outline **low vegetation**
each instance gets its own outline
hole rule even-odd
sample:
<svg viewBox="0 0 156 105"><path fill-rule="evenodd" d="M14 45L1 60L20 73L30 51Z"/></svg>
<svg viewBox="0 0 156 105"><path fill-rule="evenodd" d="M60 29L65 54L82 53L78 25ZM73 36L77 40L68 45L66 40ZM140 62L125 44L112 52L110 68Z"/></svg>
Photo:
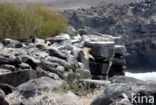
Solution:
<svg viewBox="0 0 156 105"><path fill-rule="evenodd" d="M24 41L30 37L34 37L43 38L55 36L61 33L66 31L67 25L66 18L61 15L55 11L53 11L40 5L34 4L30 4L20 5L8 3L0 3L0 38L1 40L5 38L10 38Z"/></svg>

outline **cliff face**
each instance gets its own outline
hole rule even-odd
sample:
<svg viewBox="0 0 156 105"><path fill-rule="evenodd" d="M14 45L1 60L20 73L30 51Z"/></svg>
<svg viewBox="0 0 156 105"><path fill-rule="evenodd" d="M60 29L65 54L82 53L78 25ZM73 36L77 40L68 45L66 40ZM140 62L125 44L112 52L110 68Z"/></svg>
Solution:
<svg viewBox="0 0 156 105"><path fill-rule="evenodd" d="M116 36L122 36L124 44L125 44L130 54L127 58L127 64L129 68L129 69L138 68L149 68L151 69L156 67L156 15L156 1L152 0L147 0L143 2L133 3L126 5L119 6L115 5L104 5L94 6L88 9L84 9L72 10L64 11L63 14L68 17L69 21L69 24L73 26L77 29L86 28L89 34L97 32L100 33L104 34L108 34Z"/></svg>

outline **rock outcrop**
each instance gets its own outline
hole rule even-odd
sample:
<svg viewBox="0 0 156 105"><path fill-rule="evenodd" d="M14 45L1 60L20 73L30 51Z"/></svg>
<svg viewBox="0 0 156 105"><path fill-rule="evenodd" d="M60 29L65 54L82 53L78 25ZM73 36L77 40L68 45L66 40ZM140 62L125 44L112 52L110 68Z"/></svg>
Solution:
<svg viewBox="0 0 156 105"><path fill-rule="evenodd" d="M120 44L120 37L114 37L107 35L85 35L81 36L73 29L69 31L69 35L65 34L51 38L47 38L46 40L40 39L35 38L26 43L22 43L18 41L10 39L6 39L3 41L0 53L0 68L7 71L2 75L0 75L0 83L6 83L15 87L29 80L49 75L44 71L57 74L60 78L64 78L64 76L69 76L75 73L75 71L81 77L85 78L89 78L89 71L88 73L88 77L81 76L84 73L80 72L83 69L89 69L92 75L92 78L97 79L105 79L106 76L113 76L117 74L122 75L124 71L123 66L125 65L125 61L124 56L126 56L126 48ZM15 47L18 43L22 47ZM25 74L24 78L21 77ZM6 77L12 77L9 79ZM108 71L111 70L111 72Z"/></svg>
<svg viewBox="0 0 156 105"><path fill-rule="evenodd" d="M126 62L122 63L122 60L125 60L124 57L127 54L126 49L124 46L120 45L119 46L119 42L120 38L118 37L113 37L106 35L87 35L90 37L90 41L86 41L83 46L91 49L90 54L94 57L91 59L89 59L89 66L91 73L93 77L91 78L96 79L106 79L108 75L110 77L116 75L124 75L124 69L122 69L122 66L124 66ZM84 35L84 37L88 37L86 36ZM121 70L120 68L121 66Z"/></svg>
<svg viewBox="0 0 156 105"><path fill-rule="evenodd" d="M12 97L13 96L9 94L15 94L21 97L21 102L14 103L7 100L11 105L21 104L22 101L24 105L30 104L34 105L29 101L30 98L34 98L38 96L43 95L43 93L48 92L57 91L61 89L68 89L72 82L77 81L81 83L87 83L91 82L97 85L94 86L109 84L109 81L103 81L99 82L91 79L99 79L104 80L115 75L124 75L123 69L118 69L124 65L125 65L124 57L127 53L125 47L120 44L120 37L113 37L109 35L84 35L84 32L81 36L74 28L70 27L69 26L69 30L68 34L62 34L58 36L50 38L44 39L33 38L28 40L25 42L21 42L8 38L4 40L0 44L0 88L4 94L2 98L5 103L5 95ZM115 66L119 67L117 70Z"/></svg>
<svg viewBox="0 0 156 105"><path fill-rule="evenodd" d="M122 5L115 5L114 6L113 1L111 5L103 4L95 6L90 7L92 8L87 9L81 8L83 9L71 10L66 10L62 13L69 18L69 22L73 27L77 29L81 29L85 28L86 32L88 32L88 34L93 34L97 33L108 34L115 36L122 36L123 40L122 39L123 42L126 46L129 53L129 56L127 56L127 64L130 70L134 70L130 72L141 72L140 68L141 69L145 69L141 71L144 72L148 70L152 71L152 69L156 68L155 60L156 54L156 49L155 45L156 41L155 35L156 37L156 29L155 31L156 23L156 7L156 1L154 0L139 0L137 1L139 2Z"/></svg>

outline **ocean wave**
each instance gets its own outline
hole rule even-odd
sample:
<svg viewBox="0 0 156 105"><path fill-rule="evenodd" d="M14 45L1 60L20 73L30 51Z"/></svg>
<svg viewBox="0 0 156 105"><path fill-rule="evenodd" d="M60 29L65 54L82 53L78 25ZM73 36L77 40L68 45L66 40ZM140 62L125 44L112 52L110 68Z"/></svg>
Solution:
<svg viewBox="0 0 156 105"><path fill-rule="evenodd" d="M125 75L126 76L132 77L138 79L146 81L148 80L152 81L156 81L156 72L140 73L134 73L126 72Z"/></svg>

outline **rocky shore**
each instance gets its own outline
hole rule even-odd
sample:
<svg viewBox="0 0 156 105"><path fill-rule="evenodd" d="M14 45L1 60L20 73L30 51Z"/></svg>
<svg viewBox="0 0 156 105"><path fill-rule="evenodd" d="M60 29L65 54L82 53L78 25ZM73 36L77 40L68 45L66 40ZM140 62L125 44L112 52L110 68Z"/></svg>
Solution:
<svg viewBox="0 0 156 105"><path fill-rule="evenodd" d="M113 37L109 35L91 35L79 34L83 32L76 31L73 27L69 27L68 34L62 34L58 36L50 38L45 39L31 38L25 42L20 42L16 40L10 39L9 38L2 41L0 45L0 91L1 99L0 101L1 105L37 105L44 105L46 102L43 98L41 103L38 102L34 103L29 100L34 99L39 96L42 96L45 92L49 93L50 92L55 92L59 90L63 90L64 88L69 89L71 83L75 81L86 83L94 84L95 86L109 84L109 82L104 82L110 77L117 75L124 75L125 59L126 54L127 54L125 46L121 45L119 37ZM15 94L21 97L17 100L19 101L13 99L10 101L5 100L6 97L12 97L9 95L15 96ZM49 104L53 105L52 102Z"/></svg>
<svg viewBox="0 0 156 105"><path fill-rule="evenodd" d="M68 33L45 39L31 38L25 42L22 42L8 38L3 40L0 44L0 105L47 105L45 104L54 105L84 105L80 103L75 103L79 101L78 100L79 91L84 92L98 87L105 86L104 93L100 96L94 100L93 98L91 105L151 105L155 104L155 96L156 92L155 90L156 86L156 82L147 81L147 82L124 76L126 61L125 57L127 54L126 46L122 45L121 37L114 37L110 35L102 34L90 34L84 30L80 30L76 31L73 27L68 27ZM84 86L86 90L80 90ZM77 89L76 91L73 91L73 87ZM62 92L64 94L59 94Z"/></svg>
<svg viewBox="0 0 156 105"><path fill-rule="evenodd" d="M128 57L127 55L127 66L129 67L129 71L132 72L149 72L155 71L156 66L155 62L156 52L156 29L155 31L156 23L156 7L156 1L154 0L138 0L138 2L126 4L124 5L115 5L112 1L112 4L108 4L106 3L88 8L82 8L75 10L66 10L62 13L69 18L69 24L73 26L74 28L79 29L85 28L86 31L90 34L98 33L107 34L115 36L121 36L123 42L127 48L129 55Z"/></svg>
<svg viewBox="0 0 156 105"><path fill-rule="evenodd" d="M126 63L127 62L129 67L135 68L134 72L139 72L138 67L148 67L155 68L156 46L155 30L156 24L155 16L156 8L156 2L153 0L145 0L135 3L127 4L127 0L125 5L106 4L102 1L100 5L87 8L83 8L76 10L66 10L62 13L69 18L69 24L73 26L73 27L69 27L67 33L63 33L57 36L43 39L32 37L23 42L8 38L1 41L0 44L0 105L155 105L156 89L156 83L152 81L142 81L129 77L125 77ZM87 97L88 94L92 94L94 90L101 88L103 92L96 99L97 93L90 102L81 103L80 98ZM77 30L73 29L74 26ZM95 1L91 2L95 4ZM129 55L127 52L128 48Z"/></svg>

